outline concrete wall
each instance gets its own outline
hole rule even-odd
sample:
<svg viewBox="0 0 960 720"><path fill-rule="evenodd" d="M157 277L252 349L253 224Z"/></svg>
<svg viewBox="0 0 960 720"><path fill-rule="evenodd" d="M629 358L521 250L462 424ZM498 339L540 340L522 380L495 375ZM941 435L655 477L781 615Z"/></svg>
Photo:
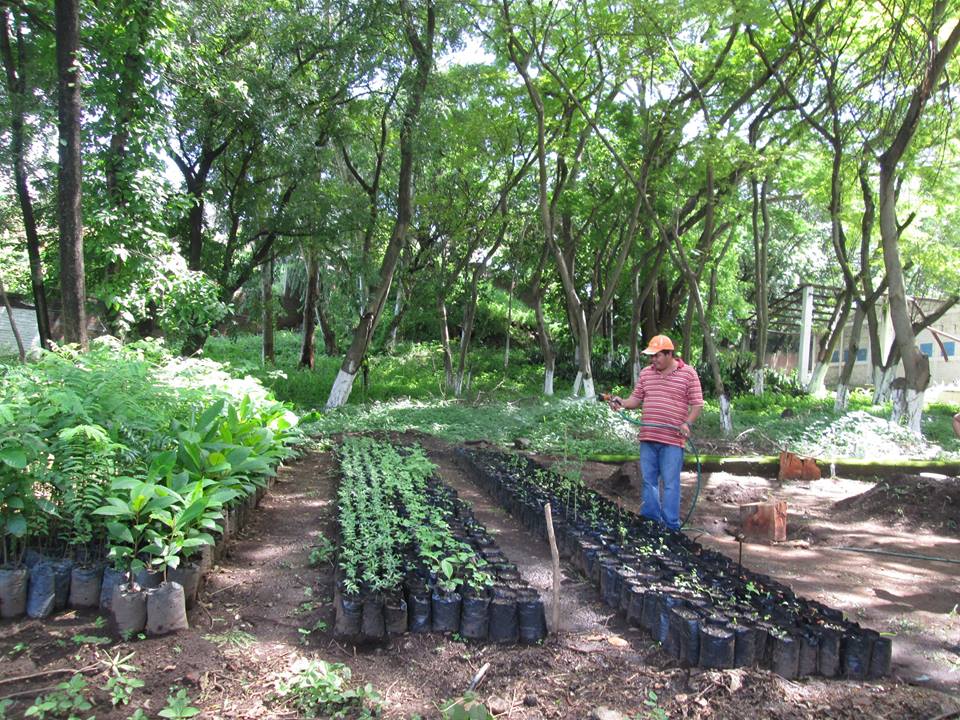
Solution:
<svg viewBox="0 0 960 720"><path fill-rule="evenodd" d="M34 310L13 307L13 318L27 352L40 346L40 339ZM16 340L13 333L6 309L0 303L0 355L18 355L18 350Z"/></svg>
<svg viewBox="0 0 960 720"><path fill-rule="evenodd" d="M947 385L960 383L960 341L940 336L947 354L947 358L931 331L927 329L920 332L917 337L917 344L922 352L930 358L931 385ZM872 385L868 330L865 323L860 338L859 348L850 384L854 387ZM847 350L852 322L845 327L838 351L835 351L826 376L826 384L831 387L837 384ZM934 329L960 338L960 307L955 306L933 325ZM880 333L885 352L891 347L894 337L892 327L888 316ZM901 362L896 375L901 376L903 371Z"/></svg>

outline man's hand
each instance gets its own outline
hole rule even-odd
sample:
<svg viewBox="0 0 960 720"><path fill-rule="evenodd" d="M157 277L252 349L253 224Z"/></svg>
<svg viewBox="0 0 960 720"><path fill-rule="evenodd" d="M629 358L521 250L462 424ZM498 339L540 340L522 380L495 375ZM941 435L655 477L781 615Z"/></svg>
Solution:
<svg viewBox="0 0 960 720"><path fill-rule="evenodd" d="M611 410L618 411L623 409L622 399L619 397L614 395L608 397L608 404Z"/></svg>
<svg viewBox="0 0 960 720"><path fill-rule="evenodd" d="M687 422L684 422L678 427L678 431L681 436L686 439L691 436L691 430L690 426Z"/></svg>

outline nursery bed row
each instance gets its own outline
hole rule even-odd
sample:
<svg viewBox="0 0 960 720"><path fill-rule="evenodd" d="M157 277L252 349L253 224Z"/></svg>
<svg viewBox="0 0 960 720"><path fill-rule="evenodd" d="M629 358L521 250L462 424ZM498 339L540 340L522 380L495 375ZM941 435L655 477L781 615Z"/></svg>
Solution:
<svg viewBox="0 0 960 720"><path fill-rule="evenodd" d="M559 552L597 587L605 604L625 614L629 624L646 629L673 657L690 666L710 668L761 666L788 678L812 675L858 679L881 677L889 673L892 648L890 638L846 620L841 612L814 601L799 598L787 587L769 577L746 570L722 554L706 549L683 534L627 512L575 480L547 471L521 456L487 450L461 449L457 452L468 462L482 488L531 531L546 538L543 505L551 503Z"/></svg>
<svg viewBox="0 0 960 720"><path fill-rule="evenodd" d="M547 635L543 604L539 594L526 583L456 492L437 479L434 468L419 447L397 447L365 437L348 437L339 448L342 476L339 497L340 548L335 595L335 635L354 641L378 641L407 632L459 633L464 638L481 641L535 643Z"/></svg>
<svg viewBox="0 0 960 720"><path fill-rule="evenodd" d="M33 619L43 619L66 609L99 610L110 615L113 627L121 635L146 631L152 634L162 634L186 628L186 611L193 607L203 577L225 550L227 542L244 528L257 505L266 493L269 481L258 487L252 493L209 515L212 525L210 543L196 546L193 555L164 571L154 571L144 564L134 572L129 564L121 571L106 561L78 562L70 558L54 557L34 549L25 551L23 565L15 568L0 568L0 618L11 619L27 616Z"/></svg>

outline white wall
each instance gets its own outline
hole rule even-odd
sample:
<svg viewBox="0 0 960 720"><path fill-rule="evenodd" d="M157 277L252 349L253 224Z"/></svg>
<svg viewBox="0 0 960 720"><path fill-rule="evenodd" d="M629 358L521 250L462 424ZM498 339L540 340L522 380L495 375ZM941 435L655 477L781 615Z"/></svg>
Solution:
<svg viewBox="0 0 960 720"><path fill-rule="evenodd" d="M13 318L27 353L32 349L40 347L40 340L35 311L31 309L13 308ZM16 355L18 351L16 340L12 331L6 309L0 305L0 355Z"/></svg>
<svg viewBox="0 0 960 720"><path fill-rule="evenodd" d="M940 336L949 357L944 358L943 352L928 328L917 334L917 345L930 359L931 385L950 384L960 383L960 341ZM860 341L860 347L851 379L851 386L864 386L872 384L868 330L865 322ZM850 323L844 329L844 333L839 350L835 352L827 373L826 380L827 385L835 385L839 378L849 341ZM955 306L933 325L935 329L960 338L960 307ZM893 333L887 317L887 333L881 328L881 338L886 340L885 352L893 342ZM903 376L902 362L898 367L897 376Z"/></svg>

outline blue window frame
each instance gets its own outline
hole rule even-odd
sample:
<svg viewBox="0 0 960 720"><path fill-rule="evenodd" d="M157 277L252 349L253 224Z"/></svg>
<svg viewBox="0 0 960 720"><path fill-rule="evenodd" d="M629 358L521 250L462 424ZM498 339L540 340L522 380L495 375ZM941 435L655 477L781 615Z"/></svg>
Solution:
<svg viewBox="0 0 960 720"><path fill-rule="evenodd" d="M944 342L944 348L946 352L947 357L954 357L956 353L956 345L954 341Z"/></svg>
<svg viewBox="0 0 960 720"><path fill-rule="evenodd" d="M929 358L933 356L933 343L920 343L919 348L921 353L925 355Z"/></svg>
<svg viewBox="0 0 960 720"><path fill-rule="evenodd" d="M839 361L840 354L838 350L834 350L831 360L832 363L835 363Z"/></svg>
<svg viewBox="0 0 960 720"><path fill-rule="evenodd" d="M856 362L865 362L867 358L867 351L864 347L857 350Z"/></svg>

